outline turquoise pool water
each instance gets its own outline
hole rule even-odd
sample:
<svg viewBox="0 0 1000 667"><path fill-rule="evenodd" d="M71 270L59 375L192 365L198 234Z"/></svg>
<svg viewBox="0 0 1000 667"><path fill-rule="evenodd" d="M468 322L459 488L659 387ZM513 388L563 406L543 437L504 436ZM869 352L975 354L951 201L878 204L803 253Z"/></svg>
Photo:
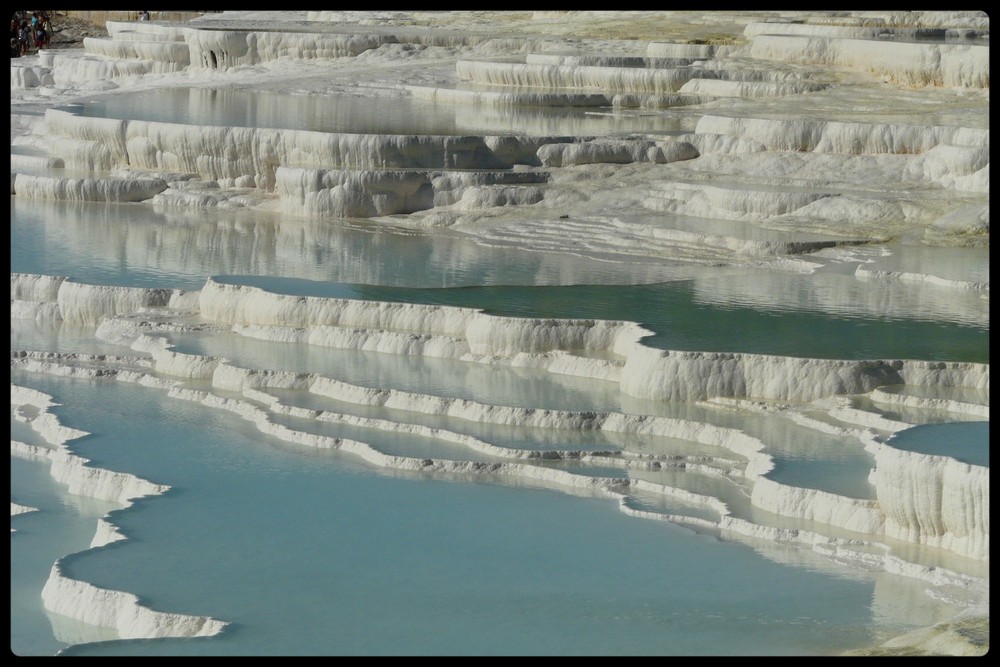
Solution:
<svg viewBox="0 0 1000 667"><path fill-rule="evenodd" d="M16 654L46 655L68 646L66 653L84 655L422 654L819 655L865 646L948 617L955 610L926 596L917 580L875 577L775 543L732 542L620 513L614 501L474 478L437 478L379 472L346 455L317 453L278 442L233 416L166 397L158 390L16 372L11 380L53 394L66 424L95 433L73 447L98 465L172 485L170 493L113 515L130 541L67 557L66 574L101 586L135 593L155 610L210 615L232 624L214 639L108 640L108 633L43 611L39 590L55 557L86 549L99 511L44 512L51 505L22 492L47 474L45 465L12 460L12 500L44 510L12 519L12 527L38 526L12 538L12 648ZM811 277L787 276L804 297L783 308L761 307L753 270L620 266L510 250L483 249L459 240L391 233L361 224L321 227L218 215L197 218L156 214L141 206L111 207L22 202L12 200L12 271L70 276L98 284L201 289L208 276L287 293L479 307L508 316L600 318L637 320L653 332L647 344L678 349L733 350L821 357L868 357L988 360L988 324L934 319L932 311L909 317L836 307L809 292ZM870 499L870 458L855 442L768 417L682 404L654 404L625 397L611 383L461 362L271 343L225 334L169 334L180 351L225 356L247 366L320 372L354 383L509 404L572 410L619 410L695 419L743 430L766 442L776 464L768 476L783 483ZM502 445L531 448L602 448L608 445L698 454L695 444L526 429L520 431L398 411L349 408L331 401L276 392L286 402L469 433ZM129 354L129 349L95 340L92 327L12 320L12 349ZM721 498L740 516L754 516L742 487L712 476L567 465L563 468L587 475L634 476ZM367 437L388 452L457 458L462 452L431 439L379 434ZM637 494L629 502L633 508L707 518L707 510ZM866 283L891 302L898 286ZM360 438L364 429L308 429ZM833 285L858 283L851 275L829 275ZM56 506L66 494L50 482ZM51 545L35 545L33 534L44 535ZM138 435L134 424L158 424Z"/></svg>
<svg viewBox="0 0 1000 667"><path fill-rule="evenodd" d="M54 561L68 553L88 548L94 534L97 518L116 507L111 504L68 494L64 487L52 479L47 462L25 460L11 456L11 500L38 510L11 518L11 527L16 531L11 537L11 652L17 656L50 655L69 646L68 635L61 633L58 637L53 631L53 615L43 609L40 594ZM110 638L115 636L112 631L90 628L91 637ZM65 628L73 628L74 622L70 619L56 619Z"/></svg>
<svg viewBox="0 0 1000 667"><path fill-rule="evenodd" d="M162 655L829 655L870 645L951 618L957 610L949 600L929 596L922 580L848 566L801 547L628 516L622 509L716 520L716 507L639 489L622 501L533 481L481 475L387 472L344 452L324 452L279 441L232 414L169 397L165 391L106 379L82 380L12 369L12 382L52 394L62 423L92 433L70 447L96 465L172 486L169 492L125 510L68 494L42 463L11 457L11 500L40 510L11 519L11 651L17 655L157 656ZM857 248L822 263L815 273L537 252L513 247L485 247L442 228L429 233L366 220L308 221L251 211L164 212L143 204L109 205L11 198L11 272L66 276L93 284L199 290L209 277L288 294L470 307L509 317L609 319L635 321L652 332L643 343L661 349L773 354L828 359L914 359L989 363L989 308L980 291L902 280L859 280L853 273L862 260L874 269L988 283L989 249L888 246L887 256ZM775 466L766 475L779 483L866 500L875 498L867 477L873 461L856 437L807 427L773 413L698 403L656 403L622 395L617 384L528 368L260 341L225 332L164 332L181 353L221 356L248 368L324 374L363 387L394 389L526 408L656 415L740 430L762 441ZM312 97L183 88L94 100L74 109L85 114L161 121L356 132L586 134L677 131L678 118L556 109L505 110L463 105L439 107L414 100L373 105L371 98L342 91L335 106ZM720 499L735 518L810 531L812 522L767 515L749 502L749 482L738 474L747 457L689 440L608 432L511 426L336 400L297 390L270 390L281 402L470 435L501 446L534 450L591 450L615 448L670 457L661 469L588 461L543 462L536 465L587 476L638 479ZM219 637L119 641L114 632L44 611L39 591L58 557L67 575L105 588L133 593L154 610L212 616L230 624ZM387 454L450 460L491 461L438 436L283 417L274 422L311 433L364 440ZM93 327L43 320L11 320L11 350L137 356L130 348L98 340ZM929 433L929 442L988 438L988 423L957 433L916 426L893 443ZM129 540L89 551L97 520L108 512ZM924 566L951 565L947 555L914 547L913 560ZM38 445L38 436L12 415L11 436ZM948 455L967 456L953 443Z"/></svg>
<svg viewBox="0 0 1000 667"><path fill-rule="evenodd" d="M926 454L951 457L961 462L979 466L989 467L989 422L980 422L926 424L916 426L897 433L888 442L891 446L901 449Z"/></svg>
<svg viewBox="0 0 1000 667"><path fill-rule="evenodd" d="M129 541L65 558L65 573L104 588L133 591L154 609L210 615L233 623L219 636L205 639L101 642L71 648L72 655L411 655L422 654L681 655L826 654L869 643L886 633L934 620L943 611L939 605L917 604L888 619L871 601L884 593L868 575L815 560L810 568L781 565L781 547L762 544L759 551L663 523L626 517L610 501L483 481L443 480L375 472L345 456L295 448L264 437L237 417L164 397L160 390L117 384L15 374L11 378L55 395L59 419L95 433L72 447L98 464L172 486L171 492L112 515ZM134 424L155 421L164 427L137 437ZM35 642L24 653L47 653L54 645Z"/></svg>
<svg viewBox="0 0 1000 667"><path fill-rule="evenodd" d="M899 283L862 283L850 275L828 275L829 286L814 277L792 274L782 277L801 300L765 306L740 293L740 286L775 279L765 270L615 264L520 251L478 247L472 242L419 234L394 234L371 225L284 225L267 216L246 215L248 221L239 223L229 214L208 213L203 227L196 218L159 214L141 205L104 206L11 199L11 271L70 276L82 282L199 290L211 274L226 282L251 285L280 293L473 307L508 316L634 320L653 332L643 343L662 349L725 351L843 359L894 358L989 362L989 322L945 321L918 309L904 313L829 306L826 291L839 289L848 297L890 303L899 298ZM971 296L972 306L981 311L977 297Z"/></svg>

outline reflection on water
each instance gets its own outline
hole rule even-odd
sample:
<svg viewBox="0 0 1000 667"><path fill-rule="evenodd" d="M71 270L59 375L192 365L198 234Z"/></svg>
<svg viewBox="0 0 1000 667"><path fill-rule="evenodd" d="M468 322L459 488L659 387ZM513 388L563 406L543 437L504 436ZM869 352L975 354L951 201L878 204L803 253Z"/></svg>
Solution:
<svg viewBox="0 0 1000 667"><path fill-rule="evenodd" d="M873 575L843 569L806 549L781 547L768 540L753 549L622 515L615 504L540 490L376 473L339 453L309 453L276 441L234 415L175 400L153 389L16 372L15 381L53 394L67 423L96 433L80 443L82 455L179 489L117 516L130 542L70 558L72 574L98 585L135 592L158 609L211 615L237 624L219 637L194 641L114 642L75 647L72 654L448 653L509 652L512 632L522 650L540 653L829 653L872 643L904 630L945 620L955 610L923 594L924 581L894 576L873 591ZM814 356L874 346L887 357L986 354L988 329L953 324L934 339L936 323L872 316L862 309L851 319L823 310L829 295L810 292L806 276L788 308L770 311L746 304L768 287L768 271L694 267L666 281L613 285L601 277L626 278L637 267L510 250L501 255L454 239L388 232L376 226L306 225L247 215L164 216L141 206L110 207L12 202L12 270L67 275L98 283L201 288L208 274L283 292L477 307L508 315L638 320L652 329L660 343L703 349L733 345ZM771 417L685 404L641 405L602 383L537 371L274 343L201 333L171 335L182 351L223 355L251 367L327 372L362 383L478 399L573 409L634 408L741 428L765 442L775 457L775 480L867 499L865 453L834 438ZM668 471L638 471L635 477L724 498L734 512L758 518L741 487L725 478ZM87 336L70 325L35 339L45 323L12 326L13 349L73 349ZM428 439L377 436L387 451L462 455ZM635 508L681 512L673 503L636 499ZM159 425L152 437L135 441L135 422ZM856 283L852 275L830 272L811 284L825 288L825 279ZM568 467L589 474L624 475L622 468ZM334 429L327 433L359 438L362 429ZM873 284L891 302L895 283ZM709 276L722 276L726 289L713 289Z"/></svg>
<svg viewBox="0 0 1000 667"><path fill-rule="evenodd" d="M115 517L132 539L113 548L71 556L66 564L75 575L106 588L133 591L159 608L206 613L236 623L218 637L189 640L122 641L74 647L72 654L106 655L125 654L507 654L512 650L543 654L826 654L873 642L900 630L945 619L951 608L940 603L893 606L872 601L874 596L897 600L921 596L919 582L898 577L876 589L877 576L838 567L809 552L762 541L759 551L654 522L638 521L618 513L615 503L535 489L374 474L335 454L277 448L237 416L165 398L155 389L107 384L89 388L63 378L22 377L65 404L58 412L68 423L101 432L80 445L81 456L100 455L123 469L180 489ZM123 415L165 425L140 443ZM871 628L873 604L880 606L879 627Z"/></svg>
<svg viewBox="0 0 1000 667"><path fill-rule="evenodd" d="M214 639L105 642L71 648L71 655L510 653L569 654L823 654L866 645L952 616L951 601L925 595L926 581L848 567L812 550L745 536L721 541L665 523L624 516L616 502L575 489L544 488L534 479L379 470L340 451L313 451L266 435L237 415L169 397L164 391L112 380L84 381L17 370L12 380L53 394L68 425L95 433L74 445L97 463L175 487L170 493L115 515L129 541L88 552L78 533L92 537L95 514L87 503L45 498L37 479L47 471L12 461L12 499L43 510L16 520L25 533L12 537L12 635L28 653L50 654L63 643L109 639L109 632L42 615L38 593L53 559L68 553L69 574L105 587L133 592L156 609L211 615L235 624ZM479 308L502 316L634 320L652 332L645 344L664 349L730 351L842 359L895 358L988 362L988 288L960 289L923 280L988 281L988 249L880 247L881 257L850 249L815 257L814 274L748 267L692 266L655 258L577 256L513 247L484 247L441 228L429 233L358 220L298 221L260 211L160 212L145 204L112 205L11 199L11 271L69 276L86 283L199 290L208 278L290 294ZM519 367L255 340L228 331L163 333L179 352L217 356L249 369L324 374L346 383L541 410L618 411L687 419L739 429L762 443L775 466L765 475L778 483L869 500L872 457L849 432L811 428L785 418L773 405L734 408L723 403L657 403L623 395L616 383ZM622 449L662 457L663 467L555 459L530 463L582 474L649 481L621 507L716 520L718 507L649 491L656 484L719 499L735 519L812 532L820 521L772 516L750 502L751 481L738 473L749 457L673 438L474 422L459 415L429 414L288 390L274 393L288 404L386 420L387 428L345 419L335 424L280 415L271 422L311 433L369 441L390 455L491 462L497 450L470 451L433 429L452 430L507 447L540 450ZM688 129L697 113L434 103L368 91L316 96L192 88L99 98L70 108L82 115L204 125L401 134L607 135L622 132L670 133ZM145 354L96 339L93 327L34 320L11 322L12 349L132 355ZM874 89L859 97L816 94L799 103L855 119ZM773 232L695 220L677 228L770 241ZM951 568L949 555L914 546L911 562ZM858 279L854 271L861 263L874 271L906 273L905 280ZM32 440L23 424L12 422L12 436ZM137 441L136 423L157 425ZM32 545L32 533L52 539L51 545Z"/></svg>
<svg viewBox="0 0 1000 667"><path fill-rule="evenodd" d="M300 295L430 304L474 308L505 316L575 318L636 321L654 334L643 340L649 346L664 349L739 352L842 359L892 358L988 362L988 328L921 320L903 320L866 313L825 312L808 303L797 307L793 303L766 309L742 303L701 303L698 297L699 279L642 285L489 286L454 289L429 289L309 282L293 279L246 276L222 278L221 282L251 285L273 292Z"/></svg>
<svg viewBox="0 0 1000 667"><path fill-rule="evenodd" d="M11 271L72 276L84 282L152 287L201 288L206 277L215 274L282 276L318 281L438 287L484 284L615 284L669 280L682 275L678 267L667 264L619 265L607 262L585 261L566 255L526 252L515 249L484 248L468 240L442 233L394 231L374 222L340 220L311 222L260 212L211 211L184 213L159 213L142 204L119 205L11 198L11 219Z"/></svg>
<svg viewBox="0 0 1000 667"><path fill-rule="evenodd" d="M691 120L684 125L675 117L665 114L617 112L610 108L530 107L453 104L440 104L411 97L401 97L396 90L392 97L380 96L375 89L364 94L345 92L324 96L303 95L247 90L190 88L163 88L124 96L100 97L59 108L84 116L198 125L293 129L336 133L450 135L481 134L504 135L606 135L625 132L667 132L693 128Z"/></svg>
<svg viewBox="0 0 1000 667"><path fill-rule="evenodd" d="M604 410L618 408L620 393L617 384L549 373L543 370L499 367L456 360L381 353L259 340L230 333L208 334L173 334L169 340L177 343L177 352L224 357L241 367L315 373L369 388L389 388L416 393L462 398L494 404L569 410Z"/></svg>
<svg viewBox="0 0 1000 667"><path fill-rule="evenodd" d="M376 225L289 222L264 214L209 213L198 216L163 215L141 205L78 204L11 198L12 272L64 275L90 283L201 289L209 275L229 275L228 280L282 293L474 307L509 316L584 318L637 321L654 332L645 342L657 348L764 353L833 358L902 358L989 362L988 311L978 294L940 288L941 300L931 299L936 289L901 281L869 282L838 272L803 275L745 268L680 267L592 262L558 254L484 248L471 242L439 234L393 233Z"/></svg>

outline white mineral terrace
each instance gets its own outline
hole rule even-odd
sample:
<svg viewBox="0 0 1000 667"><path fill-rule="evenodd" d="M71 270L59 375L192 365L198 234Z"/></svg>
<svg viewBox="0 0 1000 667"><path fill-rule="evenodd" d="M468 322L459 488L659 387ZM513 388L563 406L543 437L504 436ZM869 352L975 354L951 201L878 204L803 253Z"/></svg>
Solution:
<svg viewBox="0 0 1000 667"><path fill-rule="evenodd" d="M11 505L11 515L12 517L33 512L38 511L37 508L27 506L12 502ZM11 532L15 532L16 529L11 528Z"/></svg>
<svg viewBox="0 0 1000 667"><path fill-rule="evenodd" d="M135 596L125 592L107 590L63 576L58 560L42 592L42 596L46 609L93 625L112 628L120 638L204 636L219 633L226 624L213 619L157 612L139 605ZM69 452L65 444L88 433L65 427L49 410L53 404L48 396L24 387L11 384L11 404L18 408L29 406L37 409L30 421L32 427L49 444L49 448L28 445L11 440L11 455L29 458L42 458L51 461L51 475L59 483L65 485L70 493L110 501L127 508L133 499L164 493L170 487L154 484L129 474L114 472L87 465L88 461ZM102 519L98 523L92 547L96 548L122 538L113 525ZM12 502L12 516L16 508ZM32 508L21 508L22 513Z"/></svg>
<svg viewBox="0 0 1000 667"><path fill-rule="evenodd" d="M21 197L118 202L150 201L156 207L174 210L256 206L301 216L385 217L413 213L408 224L452 227L474 236L517 235L523 223L507 213L522 206L555 217L572 208L574 221L609 248L636 243L627 227L612 229L576 219L592 212L603 187L624 201L638 201L647 211L752 222L755 227L804 229L834 238L846 233L870 240L882 239L917 230L962 245L981 237L980 215L964 225L950 215L959 205L986 207L989 185L987 113L957 115L945 89L958 87L969 110L988 110L988 45L866 40L862 29L818 23L750 23L735 44L724 47L655 41L632 44L635 55L623 54L621 42L606 42L604 55L569 57L561 39L524 37L514 50L506 41L442 31L436 38L404 28L323 33L329 15L318 13L308 32L225 30L226 20L206 21L209 31L193 25L109 23L110 38L86 40L83 53L45 52L37 65L12 64L12 90L38 90L119 87L141 88L174 66L190 76L205 68L221 72L248 65L296 61L306 68L358 59L406 45L417 52L464 46L475 58L456 60L452 71L369 84L403 95L466 107L562 105L699 109L688 116L695 131L686 134L585 137L512 134L451 136L325 132L258 127L205 126L143 120L84 117L49 108L16 143L33 145L45 155L12 159L11 193ZM647 254L704 252L701 261L715 261L720 242L741 255L797 254L814 246L746 244L735 229L697 238L666 223ZM575 166L632 163L671 164L670 170L646 170L596 184ZM721 157L735 176L731 184L709 187L684 183ZM938 117L906 99L907 87L940 86ZM886 72L896 77L884 94L901 96L899 105L881 103L879 115L868 112L870 91ZM767 188L767 180L789 183L778 156L796 151L798 193ZM864 159L887 157L854 184L844 183ZM788 116L789 103L804 109L824 107L825 113ZM744 99L733 116L725 100ZM913 190L929 191L926 199L913 200ZM471 214L492 224L471 226ZM946 206L934 191L951 192Z"/></svg>
<svg viewBox="0 0 1000 667"><path fill-rule="evenodd" d="M938 457L934 465L881 444L878 437L908 426L836 404L826 410L842 422L859 424L856 433L876 455L877 466L871 477L879 499L859 500L774 482L766 476L772 465L764 442L743 433L696 422L613 413L575 413L486 405L473 401L359 387L319 375L241 368L222 359L175 352L156 332L153 322L197 314L199 321L254 338L397 354L452 358L479 363L544 368L552 372L619 382L622 391L655 401L736 397L790 401L813 410L833 396L875 394L882 385L989 390L989 365L908 361L853 362L713 353L665 352L642 346L643 329L628 322L496 318L471 309L277 295L256 288L225 285L209 280L200 292L101 287L53 277L12 274L12 316L73 320L98 326L97 336L135 349L136 357L23 352L11 354L12 368L71 377L97 377L164 388L169 396L232 412L254 423L263 432L297 445L349 451L371 465L394 469L524 479L575 493L600 493L619 498L628 513L630 491L659 494L713 510L717 526L735 534L757 535L762 528L737 516L719 499L636 479L597 478L535 467L531 460L574 459L638 469L668 465L635 451L533 451L504 448L472 437L391 422L282 406L267 390L296 388L345 401L455 417L481 423L648 434L687 439L718 449L717 462L742 458L747 462L725 474L742 476L752 488L751 504L776 515L811 521L810 544L841 544L838 529L864 536L866 545L910 541L989 561L988 470ZM432 436L505 461L487 464L389 455L366 443L299 432L274 422L271 415L288 414ZM67 440L82 435L58 424L44 411L31 422L57 448L44 454L52 461L52 476L73 492L120 502L164 490L130 476L100 471L58 448ZM123 637L138 631L107 610L91 618L92 587L72 584L55 567L44 597L50 610L118 629ZM172 618L143 620L151 636L188 631ZM12 404L48 407L47 397L12 385ZM245 395L247 401L183 387L185 380L207 380L213 389ZM683 524L712 525L685 515L662 516ZM207 633L211 623L190 621L190 634ZM965 409L961 401L938 401L935 407ZM103 525L98 545L115 538ZM131 610L134 603L126 596L114 604ZM778 530L783 539L799 541L803 536ZM691 461L688 470L715 470ZM786 404L789 418L798 418L799 410ZM12 453L23 453L28 446L12 446Z"/></svg>
<svg viewBox="0 0 1000 667"><path fill-rule="evenodd" d="M463 12L425 13L299 12L289 25L275 12L222 12L184 23L109 21L105 38L87 38L81 47L11 60L11 200L107 203L178 216L218 209L276 213L293 222L279 231L274 252L297 256L320 244L310 230L352 219L414 233L453 235L488 248L511 248L644 266L749 267L762 270L753 284L695 283L699 304L726 306L732 300L762 308L800 302L825 313L906 318L918 307L927 319L989 327L989 267L970 267L950 251L989 248L989 19L978 12L519 12L498 23L492 12ZM210 411L224 411L293 446L340 451L376 469L523 485L612 500L628 516L674 523L735 541L791 543L839 563L925 581L931 596L956 596L975 618L988 617L989 580L940 563L989 564L989 468L893 448L888 436L925 421L989 421L989 363L899 358L847 359L653 348L643 321L499 316L478 308L287 294L225 280L214 267L194 289L111 285L66 275L11 272L11 322L81 328L106 354L12 348L11 367L21 373L141 385ZM689 404L707 410L789 421L809 431L848 438L873 457L870 499L801 487L774 478L776 446L751 431L705 421L604 410L554 410L356 384L324 373L264 368L216 354L181 351L169 336L178 334L384 355L602 384L626 403ZM257 90L392 106L396 102L428 104L455 121L453 133L358 131L190 122L181 116L117 117L83 114L82 105L170 88ZM51 396L11 382L12 413L46 444L11 441L11 455L48 463L51 477L69 492L122 506L167 492L166 485L94 466L66 445L88 434L56 419ZM60 558L41 593L45 609L125 638L192 637L219 634L229 621L151 610L129 592L102 589L66 575ZM531 450L430 426L285 404L287 388L347 405L387 408L493 426L654 436L684 441L699 454L668 456L628 448ZM227 230L178 223L149 232L139 225L97 231L70 244L115 247L126 257L155 245L184 258L228 244ZM321 435L286 426L288 416L440 441L462 456L403 456L359 439ZM899 637L884 650L955 654L985 652L949 625ZM246 273L267 238L248 221L225 273ZM704 480L697 490L643 478L642 473L669 469ZM109 516L98 520L91 550L125 539ZM620 476L590 475L541 464L573 460L625 472ZM685 509L659 513L640 508L640 496ZM673 123L640 132L628 124L652 118ZM725 479L746 492L739 502L718 490ZM814 278L810 295L788 277ZM898 246L913 249L894 264L889 258ZM35 510L12 501L11 517ZM565 123L544 113L566 111Z"/></svg>

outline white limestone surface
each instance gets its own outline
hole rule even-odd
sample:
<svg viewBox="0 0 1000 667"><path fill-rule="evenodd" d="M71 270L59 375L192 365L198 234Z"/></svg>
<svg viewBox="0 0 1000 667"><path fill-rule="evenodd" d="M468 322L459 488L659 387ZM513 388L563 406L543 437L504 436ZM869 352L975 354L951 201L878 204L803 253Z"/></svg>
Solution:
<svg viewBox="0 0 1000 667"><path fill-rule="evenodd" d="M137 59L170 63L179 70L190 64L190 51L187 44L172 41L158 40L140 41L136 39L122 39L118 35L116 39L85 38L83 44L86 53L118 60L131 59Z"/></svg>
<svg viewBox="0 0 1000 667"><path fill-rule="evenodd" d="M207 616L194 616L156 611L140 605L135 594L99 588L89 583L69 578L63 574L61 564L57 561L53 566L42 592L42 600L47 610L93 625L115 629L119 638L126 639L169 637L196 637L211 636L220 633L227 624Z"/></svg>
<svg viewBox="0 0 1000 667"><path fill-rule="evenodd" d="M383 135L337 133L261 128L196 126L173 123L117 120L75 116L68 112L49 109L46 113L46 124L51 136L60 138L67 166L108 170L126 167L142 170L193 173L205 180L247 179L247 184L269 191L274 189L276 169L283 165L330 167L359 170L397 168L457 169L508 169L517 164L538 164L534 154L540 144L559 140L534 137Z"/></svg>
<svg viewBox="0 0 1000 667"><path fill-rule="evenodd" d="M545 65L459 60L455 68L458 78L480 84L515 87L596 89L606 94L660 94L676 92L696 74L686 69L654 69L581 66Z"/></svg>
<svg viewBox="0 0 1000 667"><path fill-rule="evenodd" d="M674 141L658 141L650 140L597 140L585 142L549 144L543 145L537 152L542 165L556 167L602 163L622 164L640 162L647 162L661 164L692 159L700 156L698 151L690 142Z"/></svg>
<svg viewBox="0 0 1000 667"><path fill-rule="evenodd" d="M693 44L674 42L654 42L649 43L645 51L646 55L654 57L681 58L701 58L722 57L734 51L735 47L731 45L697 44Z"/></svg>
<svg viewBox="0 0 1000 667"><path fill-rule="evenodd" d="M11 503L11 516L14 516L22 514L29 513L35 511L39 509L31 507L12 502Z"/></svg>
<svg viewBox="0 0 1000 667"><path fill-rule="evenodd" d="M300 215L328 217L371 217L402 214L460 203L466 208L483 208L506 205L503 197L516 193L511 204L531 204L545 196L541 189L531 185L545 181L545 174L473 171L448 171L364 170L360 171L324 170L278 167L275 177L275 191L280 197L283 210Z"/></svg>
<svg viewBox="0 0 1000 667"><path fill-rule="evenodd" d="M981 45L892 42L859 39L763 34L754 37L749 48L749 55L754 58L849 67L886 77L899 84L909 86L936 86L989 88L989 47Z"/></svg>
<svg viewBox="0 0 1000 667"><path fill-rule="evenodd" d="M65 576L57 559L40 594L47 610L90 624L114 629L120 638L136 638L210 636L220 632L227 624L211 618L159 612L139 604L137 596L124 592L102 589L85 582ZM127 507L134 498L163 494L169 486L151 483L133 475L89 466L87 460L72 453L65 446L67 442L88 434L62 425L48 409L53 405L52 398L33 389L11 384L11 405L31 405L40 411L32 420L32 426L55 448L44 453L51 463L51 474L56 481L66 486L70 493L110 501ZM126 538L107 519L100 519L90 548L95 548ZM30 454L27 447L21 447L25 454Z"/></svg>
<svg viewBox="0 0 1000 667"><path fill-rule="evenodd" d="M12 153L10 157L12 173L16 171L46 171L56 169L60 169L65 166L62 158L56 158L37 155L28 155Z"/></svg>
<svg viewBox="0 0 1000 667"><path fill-rule="evenodd" d="M464 338L473 354L513 356L518 353L540 353L554 350L615 351L622 345L631 345L640 329L631 323L602 320L555 320L499 317L464 308L291 296L270 293L258 288L224 284L210 279L200 293L200 310L202 317L211 322L238 325L268 325L298 327L335 326L436 334Z"/></svg>
<svg viewBox="0 0 1000 667"><path fill-rule="evenodd" d="M36 67L11 64L11 87L22 89L53 85L55 83L50 67Z"/></svg>
<svg viewBox="0 0 1000 667"><path fill-rule="evenodd" d="M118 86L115 82L125 79L134 79L144 75L169 73L182 71L183 67L172 61L146 60L110 60L99 56L79 55L71 57L64 55L53 56L51 75L55 86L66 87L88 82L101 89L113 89Z"/></svg>
<svg viewBox="0 0 1000 667"><path fill-rule="evenodd" d="M901 27L882 22L880 25L855 19L846 21L839 25L832 23L814 21L798 23L773 21L769 22L752 22L747 24L743 32L744 36L751 39L761 34L802 35L859 39L902 39L908 41L914 41L919 38L972 38L988 36L988 28L983 22L986 17L979 14L968 13L963 17L956 17L960 25L953 27L935 26L944 12L926 13L920 20L934 20L921 27ZM910 22L915 19L911 15Z"/></svg>
<svg viewBox="0 0 1000 667"><path fill-rule="evenodd" d="M68 244L120 247L125 254L155 245L185 268L212 275L218 270L185 262L235 238L227 273L254 273L261 245L273 241L272 256L294 256L329 241L328 227L361 216L373 227L462 234L476 243L571 255L577 260L767 267L738 286L722 278L693 283L697 299L706 305L817 309L849 316L928 317L988 327L988 266L887 261L920 248L989 247L988 15L981 11L748 12L704 15L681 12L535 12L512 28L487 12L343 12L309 12L316 25L288 25L282 12L226 12L187 24L108 22L109 38L12 62L12 197L154 206L168 221L151 231L139 225L94 235L67 228ZM953 556L988 564L988 472L945 459L897 453L880 439L928 416L988 417L989 364L911 359L843 360L647 348L640 340L649 332L633 322L496 317L475 309L291 296L207 279L198 291L89 284L72 277L11 273L11 327L90 327L95 342L131 348L111 355L12 349L11 366L19 371L141 384L239 416L263 433L297 446L339 450L380 469L466 480L486 479L611 499L629 516L672 522L746 543L781 542L826 559L877 572L885 580L919 578L933 595L976 598L983 583L934 564ZM627 411L558 411L356 385L340 379L177 351L163 332L231 332L247 339L474 363L477 368L540 370L617 389ZM336 133L81 117L56 107L100 94L125 95L161 87L247 88L307 95L371 95L374 105L405 97L450 109L462 135ZM521 449L442 429L285 405L268 392L292 388L343 402L498 426L677 438L710 452L672 457L626 449ZM720 423L761 423L773 418L844 440L860 438L877 461L870 477L878 498L861 500L772 481L775 429L744 431ZM100 590L64 577L56 563L44 596L47 608L133 636L195 636L217 632L221 622L142 609L127 593ZM48 461L56 477L77 492L121 502L163 490L159 485L96 469L61 446L81 433L30 407L46 400L12 386L12 403L50 447L12 442L12 455ZM357 440L319 436L282 425L284 415L440 440L463 456L398 456ZM184 219L184 210L256 209L313 219L309 225L284 221L274 229L227 221L209 231ZM879 648L957 654L973 651L957 621ZM536 465L550 459L620 469L622 477L575 474ZM666 469L710 482L696 492L647 479ZM635 502L638 494L699 510L652 512ZM110 521L100 520L92 549L124 538ZM964 387L986 397L983 404L945 397ZM652 115L665 123L653 133L633 129ZM650 407L698 417L686 419L641 414ZM559 123L545 116L562 106L578 115ZM606 29L617 16L629 19L632 33ZM724 481L740 489L726 500L716 496ZM416 28L427 21L454 29L447 33ZM74 181L60 169L93 172Z"/></svg>
<svg viewBox="0 0 1000 667"><path fill-rule="evenodd" d="M952 399L915 396L889 392L877 388L869 395L872 401L889 405L904 406L916 408L948 411L989 419L989 406Z"/></svg>
<svg viewBox="0 0 1000 667"><path fill-rule="evenodd" d="M12 517L28 513L39 511L38 509L33 507L22 505L17 503L11 502L11 515ZM12 533L16 532L17 529L11 528Z"/></svg>
<svg viewBox="0 0 1000 667"><path fill-rule="evenodd" d="M950 457L929 455L900 450L882 442L873 434L866 434L866 445L876 456L876 464L869 479L877 489L879 503L886 517L886 534L903 540L936 546L976 559L989 561L989 468L963 463Z"/></svg>
<svg viewBox="0 0 1000 667"><path fill-rule="evenodd" d="M622 391L635 396L657 400L700 400L714 396L748 397L779 400L811 401L824 396L866 393L880 386L895 384L984 387L989 385L989 364L924 362L905 360L881 360L859 361L812 359L751 354L666 351L637 348L626 360L622 375Z"/></svg>
<svg viewBox="0 0 1000 667"><path fill-rule="evenodd" d="M174 290L153 288L136 288L93 285L67 280L60 285L57 301L62 319L90 324L98 324L103 317L126 313L136 313L148 308L164 307L168 305Z"/></svg>
<svg viewBox="0 0 1000 667"><path fill-rule="evenodd" d="M167 189L167 183L162 179L149 178L129 180L74 178L56 178L21 173L16 175L12 188L12 194L28 198L41 198L80 201L115 202L137 202L151 199L157 194Z"/></svg>
<svg viewBox="0 0 1000 667"><path fill-rule="evenodd" d="M185 38L185 26L179 23L155 22L123 21L107 20L104 25L109 35L115 39L128 39L130 35L145 40L162 39L168 41L182 42Z"/></svg>
<svg viewBox="0 0 1000 667"><path fill-rule="evenodd" d="M899 154L924 153L941 144L980 146L988 142L989 132L978 128L892 123L878 123L788 118L754 118L706 114L699 119L696 131L700 134L728 134L758 141L772 151L807 151L861 154Z"/></svg>
<svg viewBox="0 0 1000 667"><path fill-rule="evenodd" d="M193 67L208 69L224 69L257 64L283 58L304 59L352 57L386 43L393 43L397 41L394 37L365 34L332 35L319 33L269 32L219 30L200 30L186 27L184 34L186 43L190 50L190 60Z"/></svg>

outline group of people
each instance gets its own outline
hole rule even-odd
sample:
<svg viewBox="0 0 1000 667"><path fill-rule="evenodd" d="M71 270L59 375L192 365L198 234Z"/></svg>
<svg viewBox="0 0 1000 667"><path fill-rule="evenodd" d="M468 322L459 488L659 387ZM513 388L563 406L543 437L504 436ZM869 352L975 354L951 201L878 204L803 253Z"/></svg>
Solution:
<svg viewBox="0 0 1000 667"><path fill-rule="evenodd" d="M45 12L33 12L30 18L25 17L23 11L12 15L10 27L11 35L11 57L17 57L28 55L33 47L37 49L47 48L50 42L52 31L51 20Z"/></svg>

